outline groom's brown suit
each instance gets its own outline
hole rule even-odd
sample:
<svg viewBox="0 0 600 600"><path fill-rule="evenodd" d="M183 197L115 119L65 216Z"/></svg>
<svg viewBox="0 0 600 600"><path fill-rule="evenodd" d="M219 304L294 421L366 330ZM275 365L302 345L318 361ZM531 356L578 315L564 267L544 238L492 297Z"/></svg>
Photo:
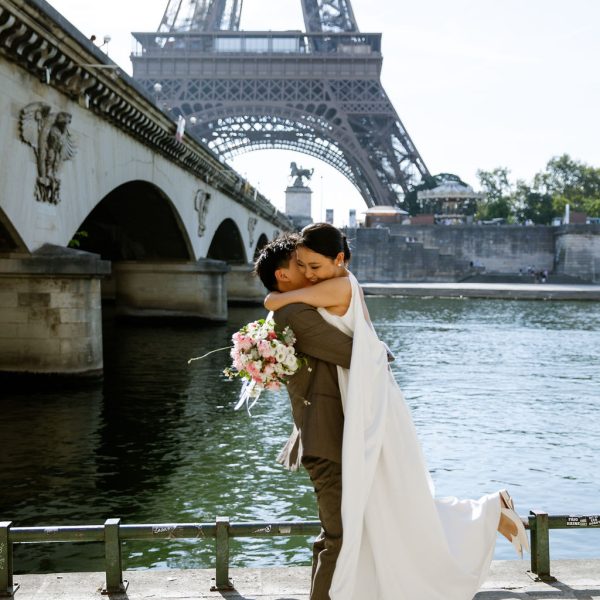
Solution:
<svg viewBox="0 0 600 600"><path fill-rule="evenodd" d="M341 457L344 419L336 365L349 369L352 352L352 339L324 320L314 307L298 303L285 306L274 313L274 320L280 328L290 326L296 337L295 349L308 358L308 365L304 365L286 384L290 396L295 429L282 454L282 462L292 467L301 459L308 472L316 492L322 531L313 546L313 572L310 600L329 600L329 590L342 540L341 501Z"/></svg>

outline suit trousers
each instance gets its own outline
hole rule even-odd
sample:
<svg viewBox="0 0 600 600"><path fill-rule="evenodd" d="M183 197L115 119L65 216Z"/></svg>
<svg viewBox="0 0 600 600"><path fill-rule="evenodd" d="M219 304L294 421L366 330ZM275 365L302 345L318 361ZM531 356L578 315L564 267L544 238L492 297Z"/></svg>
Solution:
<svg viewBox="0 0 600 600"><path fill-rule="evenodd" d="M321 532L313 544L312 577L311 585L310 600L330 600L329 592L336 563L342 544L342 520L341 515L342 481L341 464L327 459L308 456L303 456L302 462L310 477L317 497L321 527Z"/></svg>

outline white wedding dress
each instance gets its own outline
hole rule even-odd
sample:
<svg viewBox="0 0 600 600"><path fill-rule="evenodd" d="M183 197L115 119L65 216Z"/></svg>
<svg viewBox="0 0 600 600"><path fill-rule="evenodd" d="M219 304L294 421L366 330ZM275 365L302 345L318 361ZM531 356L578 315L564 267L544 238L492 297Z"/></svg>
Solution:
<svg viewBox="0 0 600 600"><path fill-rule="evenodd" d="M433 486L408 407L388 365L386 349L365 317L361 290L355 277L351 273L352 301L343 318L319 308L320 314L330 323L354 338L350 370L337 367L345 417L342 457L342 502L343 544L337 563L330 591L331 600L470 600L485 580L493 556L500 513L499 493L489 494L478 500L460 500L453 497L435 498Z"/></svg>

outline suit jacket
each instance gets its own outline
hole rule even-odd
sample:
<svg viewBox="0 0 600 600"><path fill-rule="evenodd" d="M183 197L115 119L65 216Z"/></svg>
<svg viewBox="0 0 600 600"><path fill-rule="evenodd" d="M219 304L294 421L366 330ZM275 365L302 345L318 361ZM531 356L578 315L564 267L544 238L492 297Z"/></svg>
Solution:
<svg viewBox="0 0 600 600"><path fill-rule="evenodd" d="M344 419L337 373L337 365L349 369L352 352L352 339L325 321L315 308L305 304L298 303L285 306L274 313L274 319L279 328L291 327L296 338L295 349L308 358L308 365L305 365L291 377L287 384L295 427L291 437L280 455L280 462L292 469L296 468L303 455L325 458L340 463L343 434Z"/></svg>

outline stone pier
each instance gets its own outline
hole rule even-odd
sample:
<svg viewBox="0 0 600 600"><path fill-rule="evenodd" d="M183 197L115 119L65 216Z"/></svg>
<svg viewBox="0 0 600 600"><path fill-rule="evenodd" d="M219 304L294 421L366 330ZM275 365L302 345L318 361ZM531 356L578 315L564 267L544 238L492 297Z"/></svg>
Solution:
<svg viewBox="0 0 600 600"><path fill-rule="evenodd" d="M580 278L595 283L600 283L600 224L592 225L568 225L557 228L555 234L555 272Z"/></svg>
<svg viewBox="0 0 600 600"><path fill-rule="evenodd" d="M253 264L244 264L238 265L232 264L226 276L227 286L227 296L229 302L241 304L257 304L262 305L265 297L268 292L261 282L260 278L253 274Z"/></svg>
<svg viewBox="0 0 600 600"><path fill-rule="evenodd" d="M222 261L207 259L201 259L194 262L173 262L122 261L113 263L116 314L120 316L157 318L162 317L197 318L218 321L227 320L227 293L225 276L230 267Z"/></svg>
<svg viewBox="0 0 600 600"><path fill-rule="evenodd" d="M101 375L103 367L100 278L110 273L110 263L102 260L98 255L46 244L32 254L7 254L0 256L0 374L56 374L86 377Z"/></svg>

